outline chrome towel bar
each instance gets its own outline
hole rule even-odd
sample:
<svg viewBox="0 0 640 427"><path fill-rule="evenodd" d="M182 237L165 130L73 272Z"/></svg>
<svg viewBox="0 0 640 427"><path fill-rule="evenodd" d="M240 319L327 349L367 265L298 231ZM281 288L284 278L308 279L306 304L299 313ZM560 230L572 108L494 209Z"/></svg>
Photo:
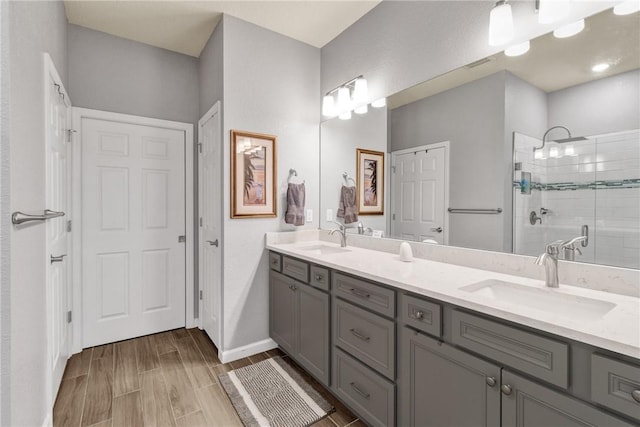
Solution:
<svg viewBox="0 0 640 427"><path fill-rule="evenodd" d="M34 221L43 221L54 218L63 216L66 214L63 212L59 212L46 209L43 214L39 215L26 214L22 212L18 211L14 212L11 217L12 221L12 224L17 225L27 222Z"/></svg>
<svg viewBox="0 0 640 427"><path fill-rule="evenodd" d="M457 213L480 214L497 214L502 213L502 208L482 209L483 208L474 209L452 208L448 208L448 212L453 213Z"/></svg>

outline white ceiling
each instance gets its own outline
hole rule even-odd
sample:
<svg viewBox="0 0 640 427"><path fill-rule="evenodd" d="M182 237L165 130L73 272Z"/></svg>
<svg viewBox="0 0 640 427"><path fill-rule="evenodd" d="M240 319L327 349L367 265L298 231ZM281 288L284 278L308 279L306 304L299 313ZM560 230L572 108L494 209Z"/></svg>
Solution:
<svg viewBox="0 0 640 427"><path fill-rule="evenodd" d="M315 0L280 1L261 0L247 1L240 0L222 1L192 1L180 0L174 1L152 0L138 1L116 0L109 1L95 0L64 0L66 14L70 23L188 55L198 57L223 14L227 14L252 23L316 47L322 47L378 4L380 0L323 1Z"/></svg>

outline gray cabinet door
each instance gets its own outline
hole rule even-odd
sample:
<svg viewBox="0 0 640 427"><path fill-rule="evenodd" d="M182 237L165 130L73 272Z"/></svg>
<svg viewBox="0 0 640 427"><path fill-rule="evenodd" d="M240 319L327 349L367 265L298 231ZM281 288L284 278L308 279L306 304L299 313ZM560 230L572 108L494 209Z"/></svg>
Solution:
<svg viewBox="0 0 640 427"><path fill-rule="evenodd" d="M398 425L405 427L451 426L460 427L500 426L500 368L448 345L405 327L401 331L401 338L399 359L398 398Z"/></svg>
<svg viewBox="0 0 640 427"><path fill-rule="evenodd" d="M270 335L273 340L277 342L284 351L290 354L294 354L296 334L295 333L295 304L296 292L294 288L295 281L281 274L270 270L269 313L270 311L269 322Z"/></svg>
<svg viewBox="0 0 640 427"><path fill-rule="evenodd" d="M524 427L612 427L620 426L631 427L631 423L626 422L574 398L560 393L507 371L503 369L502 376L502 427L509 427L513 426Z"/></svg>
<svg viewBox="0 0 640 427"><path fill-rule="evenodd" d="M296 360L306 369L325 385L329 384L330 343L329 338L329 295L323 292L299 283L297 287L297 303L298 345Z"/></svg>

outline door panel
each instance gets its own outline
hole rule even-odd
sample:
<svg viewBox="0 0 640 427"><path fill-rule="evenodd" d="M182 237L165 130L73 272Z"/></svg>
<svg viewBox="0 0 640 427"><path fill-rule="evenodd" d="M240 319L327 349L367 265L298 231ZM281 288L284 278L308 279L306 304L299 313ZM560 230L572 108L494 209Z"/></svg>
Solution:
<svg viewBox="0 0 640 427"><path fill-rule="evenodd" d="M329 385L329 353L330 349L329 338L329 295L306 285L298 284L297 289L297 307L295 311L298 316L298 340L297 359L302 365L325 385Z"/></svg>
<svg viewBox="0 0 640 427"><path fill-rule="evenodd" d="M83 117L81 124L82 148L82 221L83 347L121 340L185 326L185 243L179 241L179 236L185 235L185 132L177 130Z"/></svg>
<svg viewBox="0 0 640 427"><path fill-rule="evenodd" d="M278 343L283 350L290 354L294 354L295 346L295 330L296 326L295 305L295 293L292 289L296 281L274 271L270 271L270 279L269 306L270 314L269 318L270 326L270 335L272 339Z"/></svg>

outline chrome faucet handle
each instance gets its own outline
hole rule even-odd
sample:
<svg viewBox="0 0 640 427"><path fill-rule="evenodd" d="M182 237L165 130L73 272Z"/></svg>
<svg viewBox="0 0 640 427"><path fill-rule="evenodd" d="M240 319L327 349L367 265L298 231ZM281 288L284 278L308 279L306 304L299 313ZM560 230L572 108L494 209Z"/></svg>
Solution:
<svg viewBox="0 0 640 427"><path fill-rule="evenodd" d="M567 241L561 240L557 240L553 242L548 244L547 244L545 248L545 252L550 255L557 256L559 255L560 251L560 247L564 246L566 242Z"/></svg>

